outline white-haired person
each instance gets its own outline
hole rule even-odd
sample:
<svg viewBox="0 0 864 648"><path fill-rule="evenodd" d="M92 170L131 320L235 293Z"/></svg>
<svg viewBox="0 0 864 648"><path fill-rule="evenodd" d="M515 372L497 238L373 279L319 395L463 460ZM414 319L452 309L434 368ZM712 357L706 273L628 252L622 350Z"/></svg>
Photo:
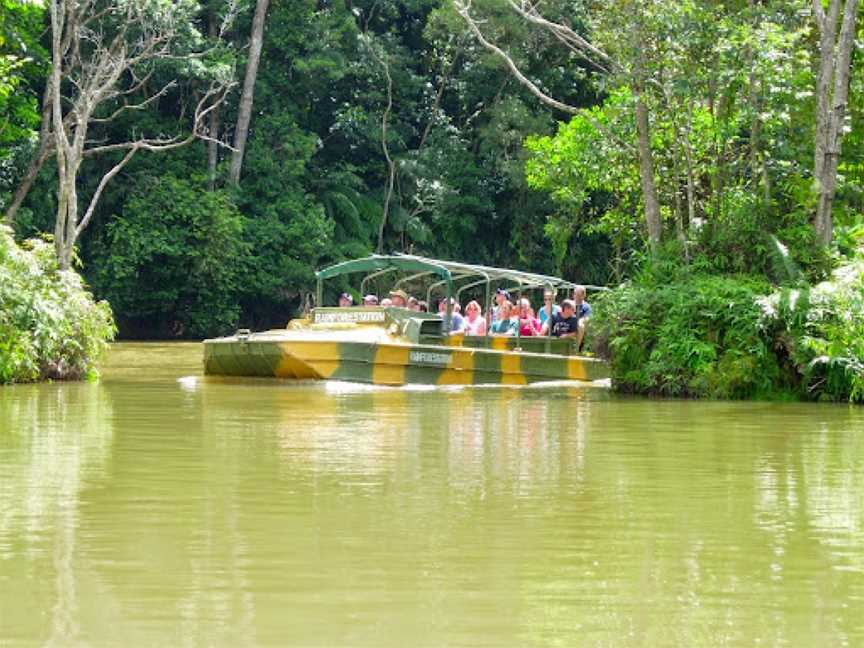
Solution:
<svg viewBox="0 0 864 648"><path fill-rule="evenodd" d="M481 336L486 334L487 325L485 319L482 314L482 309L480 305L476 300L472 300L465 306L465 329L466 335L472 335Z"/></svg>

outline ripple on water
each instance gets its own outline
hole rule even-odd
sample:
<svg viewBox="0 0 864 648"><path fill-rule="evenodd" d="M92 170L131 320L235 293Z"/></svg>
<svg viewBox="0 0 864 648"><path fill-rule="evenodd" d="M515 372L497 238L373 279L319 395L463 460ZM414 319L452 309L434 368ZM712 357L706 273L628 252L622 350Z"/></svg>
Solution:
<svg viewBox="0 0 864 648"><path fill-rule="evenodd" d="M200 345L115 345L101 383L24 386L0 389L0 644L111 644L121 635L125 645L440 645L858 645L864 643L860 611L864 595L864 507L864 413L847 407L767 403L708 403L618 398L605 389L559 384L521 388L401 389L338 383L290 385L280 381L211 380L200 375Z"/></svg>

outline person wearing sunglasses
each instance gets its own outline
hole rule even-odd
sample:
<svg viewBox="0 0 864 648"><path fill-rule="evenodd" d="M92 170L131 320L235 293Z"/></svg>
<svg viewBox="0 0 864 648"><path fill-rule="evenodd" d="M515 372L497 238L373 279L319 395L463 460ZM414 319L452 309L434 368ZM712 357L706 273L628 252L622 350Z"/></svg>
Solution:
<svg viewBox="0 0 864 648"><path fill-rule="evenodd" d="M553 316L560 313L561 309L558 305L554 303L554 293L550 290L545 290L543 297L544 304L540 309L538 313L538 317L541 327Z"/></svg>

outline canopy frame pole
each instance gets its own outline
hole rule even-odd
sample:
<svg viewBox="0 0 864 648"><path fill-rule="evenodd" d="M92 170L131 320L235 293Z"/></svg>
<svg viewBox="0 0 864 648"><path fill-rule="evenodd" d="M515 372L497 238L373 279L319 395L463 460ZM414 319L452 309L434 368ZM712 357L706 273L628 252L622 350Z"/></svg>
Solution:
<svg viewBox="0 0 864 648"><path fill-rule="evenodd" d="M486 325L484 335L488 346L488 340L490 329L492 324L491 317L491 281L487 274L487 278L485 286L485 302L484 306L486 307Z"/></svg>
<svg viewBox="0 0 864 648"><path fill-rule="evenodd" d="M517 337L516 349L513 350L521 350L521 325L520 314L521 310L522 288L522 284L521 280L520 280L517 292L516 309L517 330L516 339Z"/></svg>
<svg viewBox="0 0 864 648"><path fill-rule="evenodd" d="M394 289L396 289L410 281L418 279L422 277L431 274L435 273L432 271L426 271L411 275L398 280L394 285Z"/></svg>
<svg viewBox="0 0 864 648"><path fill-rule="evenodd" d="M547 333L545 337L544 350L545 353L551 353L552 323L553 325L552 319L554 312L555 302L557 295L558 287L548 284L544 289L544 296L547 289L552 295L552 302L549 309L549 314L547 318ZM545 308L545 304L542 308Z"/></svg>
<svg viewBox="0 0 864 648"><path fill-rule="evenodd" d="M432 283L427 290L427 299L426 299L428 307L430 310L429 312L438 312L432 310L433 304L431 296L434 289L441 285L445 284L447 281L446 279L436 282Z"/></svg>
<svg viewBox="0 0 864 648"><path fill-rule="evenodd" d="M365 276L361 281L360 294L361 302L366 292L366 287L368 284L369 280L373 279L393 271L398 268L392 267L388 267ZM377 290L377 281L376 283L376 292Z"/></svg>

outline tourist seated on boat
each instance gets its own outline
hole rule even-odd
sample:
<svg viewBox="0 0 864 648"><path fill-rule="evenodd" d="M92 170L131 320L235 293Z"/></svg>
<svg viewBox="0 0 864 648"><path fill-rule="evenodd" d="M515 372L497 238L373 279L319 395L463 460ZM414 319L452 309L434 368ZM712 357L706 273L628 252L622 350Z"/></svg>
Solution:
<svg viewBox="0 0 864 648"><path fill-rule="evenodd" d="M466 305L465 312L465 329L466 335L476 335L481 336L486 334L486 321L482 314L482 309L480 305L476 300L472 300Z"/></svg>
<svg viewBox="0 0 864 648"><path fill-rule="evenodd" d="M550 335L562 338L576 338L579 334L579 319L576 315L576 305L572 300L566 299L561 303L561 312L553 315L551 320L546 322L543 326L540 333L542 335Z"/></svg>
<svg viewBox="0 0 864 648"><path fill-rule="evenodd" d="M414 296L409 296L407 304L408 309L417 312L421 311L420 303Z"/></svg>
<svg viewBox="0 0 864 648"><path fill-rule="evenodd" d="M561 309L558 305L554 303L554 293L550 290L546 290L544 293L543 300L544 304L540 309L537 315L541 326L546 323L549 318L556 313L560 313Z"/></svg>
<svg viewBox="0 0 864 648"><path fill-rule="evenodd" d="M576 315L579 320L579 333L577 336L577 347L581 348L584 341L584 337L592 314L592 309L589 303L585 300L587 292L584 286L578 285L574 288L573 295L573 301L576 307Z"/></svg>
<svg viewBox="0 0 864 648"><path fill-rule="evenodd" d="M529 300L526 298L520 298L519 303L518 319L519 325L519 336L534 336L539 335L541 328L540 322L535 316Z"/></svg>
<svg viewBox="0 0 864 648"><path fill-rule="evenodd" d="M395 290L391 290L389 293L389 297L392 302L391 306L397 307L406 308L408 304L409 297L406 292L400 289Z"/></svg>
<svg viewBox="0 0 864 648"><path fill-rule="evenodd" d="M344 308L353 306L353 296L348 293L342 293L339 297L338 303L340 308Z"/></svg>
<svg viewBox="0 0 864 648"><path fill-rule="evenodd" d="M513 305L508 301L504 300L498 308L498 314L496 319L490 327L490 332L492 335L509 336L515 336L517 331L518 324L516 319L511 317L511 313Z"/></svg>
<svg viewBox="0 0 864 648"><path fill-rule="evenodd" d="M490 322L493 323L498 320L499 311L503 302L510 302L511 298L509 292L502 288L497 288L495 298L496 306L493 307L490 316Z"/></svg>
<svg viewBox="0 0 864 648"><path fill-rule="evenodd" d="M450 332L462 332L465 328L465 320L459 312L459 306L455 299L451 297L451 309ZM446 315L447 298L439 300L439 314L443 319Z"/></svg>
<svg viewBox="0 0 864 648"><path fill-rule="evenodd" d="M379 304L377 296L372 294L367 294L369 295L364 296L363 301L364 306L378 306Z"/></svg>
<svg viewBox="0 0 864 648"><path fill-rule="evenodd" d="M416 309L420 312L428 312L428 306L427 302L423 300L419 300L417 303L418 308Z"/></svg>
<svg viewBox="0 0 864 648"><path fill-rule="evenodd" d="M380 306L383 307L389 307L393 305L392 299L388 298L383 298L380 302Z"/></svg>

